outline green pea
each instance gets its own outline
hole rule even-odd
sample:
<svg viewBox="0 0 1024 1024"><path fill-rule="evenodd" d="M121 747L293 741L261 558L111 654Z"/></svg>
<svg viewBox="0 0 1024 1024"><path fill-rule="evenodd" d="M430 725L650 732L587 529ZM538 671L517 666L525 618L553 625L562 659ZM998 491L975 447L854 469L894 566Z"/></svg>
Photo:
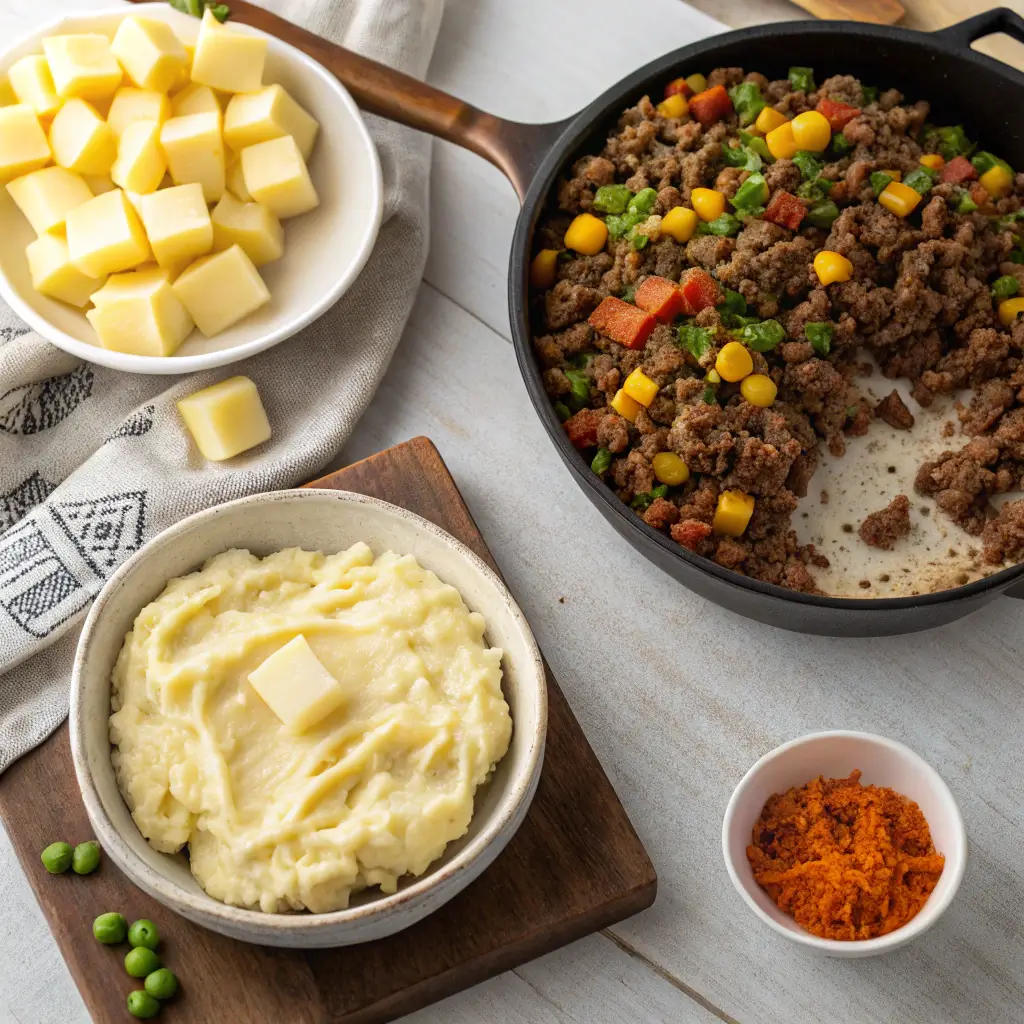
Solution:
<svg viewBox="0 0 1024 1024"><path fill-rule="evenodd" d="M161 962L159 956L149 948L140 946L132 949L126 954L124 962L126 971L131 977L144 978L161 967Z"/></svg>
<svg viewBox="0 0 1024 1024"><path fill-rule="evenodd" d="M160 1000L167 1000L174 996L178 988L178 982L174 973L167 968L161 968L146 976L144 983L144 987L147 993Z"/></svg>
<svg viewBox="0 0 1024 1024"><path fill-rule="evenodd" d="M128 995L127 1006L129 1013L133 1016L140 1019L150 1019L156 1016L160 1010L160 1004L156 998L144 990L135 990Z"/></svg>
<svg viewBox="0 0 1024 1024"><path fill-rule="evenodd" d="M93 923L93 933L96 939L104 944L112 945L124 942L127 932L127 924L125 918L120 913L108 912L97 917Z"/></svg>
<svg viewBox="0 0 1024 1024"><path fill-rule="evenodd" d="M100 862L100 847L97 841L88 841L77 845L73 851L72 868L75 873L81 875L89 874L96 870Z"/></svg>
<svg viewBox="0 0 1024 1024"><path fill-rule="evenodd" d="M65 872L71 867L73 858L73 850L69 843L63 842L55 842L46 847L41 853L41 860L46 870L52 874L60 874Z"/></svg>
<svg viewBox="0 0 1024 1024"><path fill-rule="evenodd" d="M154 951L159 945L160 937L156 925L148 919L139 919L132 924L128 932L128 941L132 947L143 947Z"/></svg>

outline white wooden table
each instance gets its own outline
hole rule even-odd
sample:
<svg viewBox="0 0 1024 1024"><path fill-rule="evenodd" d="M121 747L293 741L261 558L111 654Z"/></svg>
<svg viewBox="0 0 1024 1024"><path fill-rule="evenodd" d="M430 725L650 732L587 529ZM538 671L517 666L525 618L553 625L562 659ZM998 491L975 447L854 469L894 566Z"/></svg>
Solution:
<svg viewBox="0 0 1024 1024"><path fill-rule="evenodd" d="M429 435L441 450L594 747L605 765L660 873L660 895L651 911L408 1018L418 1024L511 1024L741 1021L745 1024L1014 1024L1023 1020L1024 792L1020 735L1024 604L1006 599L940 633L879 640L838 640L792 635L747 622L702 601L653 568L618 538L572 482L534 416L516 369L505 302L507 252L517 209L513 192L489 164L439 143L434 158L431 257L416 308L382 389L338 461L349 462L419 433ZM796 950L754 919L729 884L720 853L720 823L728 796L746 768L766 750L798 734L827 727L876 731L909 743L940 771L962 804L972 847L961 893L938 926L911 947L888 958L842 961L815 959ZM720 26L675 0L449 0L430 80L490 110L525 121L567 116L635 66ZM88 1017L0 829L0 1024L76 1024ZM24 0L0 0L0 33L27 19ZM87 7L91 0L42 0L40 17L58 5Z"/></svg>

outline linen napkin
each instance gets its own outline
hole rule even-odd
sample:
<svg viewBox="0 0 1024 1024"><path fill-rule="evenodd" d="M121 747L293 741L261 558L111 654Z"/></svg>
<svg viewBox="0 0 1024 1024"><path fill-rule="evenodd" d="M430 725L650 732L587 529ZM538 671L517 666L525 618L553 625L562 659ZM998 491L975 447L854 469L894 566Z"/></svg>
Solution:
<svg viewBox="0 0 1024 1024"><path fill-rule="evenodd" d="M134 376L73 359L27 328L0 303L0 771L49 735L67 717L72 657L85 613L107 577L148 539L192 512L245 495L293 486L311 478L336 455L373 395L400 338L420 282L427 253L430 144L427 137L374 117L367 118L384 171L384 213L377 246L357 281L335 307L295 337L245 362L187 377ZM440 23L444 0L263 0L276 13L363 54L420 77L426 72ZM188 439L174 402L195 390L236 374L246 374L257 383L273 429L273 439L250 454L219 464L206 462Z"/></svg>

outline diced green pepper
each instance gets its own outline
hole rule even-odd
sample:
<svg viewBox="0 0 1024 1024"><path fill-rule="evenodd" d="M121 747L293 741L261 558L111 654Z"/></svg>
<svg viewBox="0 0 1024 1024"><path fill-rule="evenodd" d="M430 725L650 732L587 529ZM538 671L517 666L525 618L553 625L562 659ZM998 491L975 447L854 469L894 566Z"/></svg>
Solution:
<svg viewBox="0 0 1024 1024"><path fill-rule="evenodd" d="M715 333L713 329L703 328L683 324L678 329L678 337L680 345L694 357L697 361L714 345Z"/></svg>
<svg viewBox="0 0 1024 1024"><path fill-rule="evenodd" d="M589 379L583 370L566 369L564 372L571 385L571 393L573 397L577 402L584 403L589 400L591 393Z"/></svg>
<svg viewBox="0 0 1024 1024"><path fill-rule="evenodd" d="M891 182L895 180L894 176L882 171L875 171L870 174L869 180L876 199Z"/></svg>
<svg viewBox="0 0 1024 1024"><path fill-rule="evenodd" d="M741 229L743 225L734 215L727 212L710 222L702 222L698 227L698 234L710 234L718 236L731 236L737 234Z"/></svg>
<svg viewBox="0 0 1024 1024"><path fill-rule="evenodd" d="M769 319L757 323L748 325L741 329L739 333L740 340L749 348L758 352L766 352L775 349L785 337L785 332L782 326L777 320Z"/></svg>
<svg viewBox="0 0 1024 1024"><path fill-rule="evenodd" d="M1014 172L1011 166L1005 161L997 157L989 151L980 151L970 160L980 177L995 166L1001 167L1012 176Z"/></svg>
<svg viewBox="0 0 1024 1024"><path fill-rule="evenodd" d="M804 67L794 66L789 69L787 77L794 90L801 91L808 93L815 91L815 85L812 68Z"/></svg>
<svg viewBox="0 0 1024 1024"><path fill-rule="evenodd" d="M816 354L824 358L830 353L834 330L832 323L820 322L805 323L804 331L806 337Z"/></svg>
<svg viewBox="0 0 1024 1024"><path fill-rule="evenodd" d="M945 160L949 161L960 155L968 155L974 148L973 144L967 137L962 125L939 127L933 128L926 132L925 137L926 148L934 148Z"/></svg>
<svg viewBox="0 0 1024 1024"><path fill-rule="evenodd" d="M993 283L991 291L993 297L999 301L1010 298L1018 294L1020 285L1017 277L1010 275L1005 275L996 279Z"/></svg>
<svg viewBox="0 0 1024 1024"><path fill-rule="evenodd" d="M655 487L650 491L636 494L630 502L630 507L639 512L646 511L656 499L666 497L668 492L667 485L662 484Z"/></svg>
<svg viewBox="0 0 1024 1024"><path fill-rule="evenodd" d="M730 200L731 205L738 211L749 214L763 207L769 196L769 190L764 176L759 171L751 174L740 186Z"/></svg>
<svg viewBox="0 0 1024 1024"><path fill-rule="evenodd" d="M630 284L625 289L621 297L623 301L633 304L635 304L635 300L636 284Z"/></svg>
<svg viewBox="0 0 1024 1024"><path fill-rule="evenodd" d="M704 390L702 397L705 404L717 404L717 394L714 388L708 385Z"/></svg>
<svg viewBox="0 0 1024 1024"><path fill-rule="evenodd" d="M823 162L815 157L814 154L808 151L797 151L792 158L792 162L799 168L804 179L813 179L818 177L824 166Z"/></svg>
<svg viewBox="0 0 1024 1024"><path fill-rule="evenodd" d="M553 407L556 414L560 421L564 422L571 418L572 413L568 406L563 402L556 402Z"/></svg>
<svg viewBox="0 0 1024 1024"><path fill-rule="evenodd" d="M717 307L720 311L724 309L736 314L743 315L747 313L747 303L744 297L738 292L727 288L723 288L724 298L723 302Z"/></svg>
<svg viewBox="0 0 1024 1024"><path fill-rule="evenodd" d="M878 87L874 86L862 86L862 96L864 105L868 105L877 101L879 93Z"/></svg>
<svg viewBox="0 0 1024 1024"><path fill-rule="evenodd" d="M767 105L762 96L760 88L755 82L743 82L727 90L729 95L738 116L740 125L745 126L753 123L762 109Z"/></svg>
<svg viewBox="0 0 1024 1024"><path fill-rule="evenodd" d="M853 149L853 145L843 132L833 134L831 141L832 150L836 155L840 157L845 155Z"/></svg>
<svg viewBox="0 0 1024 1024"><path fill-rule="evenodd" d="M756 135L742 129L738 129L738 135L743 145L751 149L767 163L771 163L774 159L771 155L764 137Z"/></svg>
<svg viewBox="0 0 1024 1024"><path fill-rule="evenodd" d="M955 212L964 214L977 211L978 206L966 189L960 189L956 196Z"/></svg>
<svg viewBox="0 0 1024 1024"><path fill-rule="evenodd" d="M834 201L827 199L813 205L808 212L807 221L812 225L824 230L830 229L832 224L839 215L839 209Z"/></svg>
<svg viewBox="0 0 1024 1024"><path fill-rule="evenodd" d="M626 186L622 184L612 184L599 187L594 195L593 206L596 211L608 214L619 215L625 212L633 196L632 191Z"/></svg>
<svg viewBox="0 0 1024 1024"><path fill-rule="evenodd" d="M607 471L612 461L612 453L608 448L600 447L592 460L591 469L595 474L600 475Z"/></svg>
<svg viewBox="0 0 1024 1024"><path fill-rule="evenodd" d="M753 172L758 171L762 168L763 164L762 158L750 147L744 146L724 146L723 151L723 157L726 165L736 167Z"/></svg>
<svg viewBox="0 0 1024 1024"><path fill-rule="evenodd" d="M924 196L930 192L935 182L939 177L938 172L924 166L920 165L903 177L903 184Z"/></svg>

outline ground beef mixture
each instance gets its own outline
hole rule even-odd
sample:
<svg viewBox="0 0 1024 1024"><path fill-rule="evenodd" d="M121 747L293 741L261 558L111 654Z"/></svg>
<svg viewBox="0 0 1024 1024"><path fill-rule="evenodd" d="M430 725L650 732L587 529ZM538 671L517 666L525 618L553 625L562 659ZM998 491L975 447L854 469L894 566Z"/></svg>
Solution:
<svg viewBox="0 0 1024 1024"><path fill-rule="evenodd" d="M885 550L889 550L894 546L895 542L909 533L911 528L909 498L901 493L884 509L869 514L859 528L860 538L865 544Z"/></svg>
<svg viewBox="0 0 1024 1024"><path fill-rule="evenodd" d="M531 309L536 353L543 367L545 386L571 440L601 477L645 522L689 549L737 572L797 590L816 592L813 568L824 560L798 538L790 519L814 472L822 445L841 456L847 436L867 433L876 417L901 430L913 427L914 415L895 390L876 407L857 393L856 378L872 370L858 350L868 350L887 378L906 378L924 409L940 395L968 388L972 396L957 405L962 444L921 467L914 485L958 525L980 537L990 563L1024 557L1024 501L994 509L990 497L1020 487L1024 461L1024 319L1016 320L1017 291L1024 286L1024 251L1017 227L1024 203L1024 177L970 142L959 127L929 124L929 105L841 74L816 84L806 68L776 82L738 68L720 69L666 85L666 99L646 97L622 114L600 153L580 157L559 182L535 232ZM903 495L860 527L864 541L885 547L910 527ZM803 117L782 130L794 143L809 138L796 124L828 121L827 143L785 154L770 124ZM823 253L841 268L834 281L816 258Z"/></svg>

